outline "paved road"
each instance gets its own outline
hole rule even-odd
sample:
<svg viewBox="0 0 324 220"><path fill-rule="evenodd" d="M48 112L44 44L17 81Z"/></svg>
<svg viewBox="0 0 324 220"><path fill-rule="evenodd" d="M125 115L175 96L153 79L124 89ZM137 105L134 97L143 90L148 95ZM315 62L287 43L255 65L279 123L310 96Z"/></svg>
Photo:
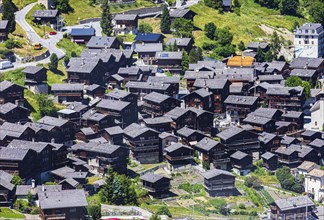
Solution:
<svg viewBox="0 0 324 220"><path fill-rule="evenodd" d="M21 10L16 12L15 15L16 22L24 29L27 35L27 37L31 44L36 43L40 43L49 50L50 54L55 53L56 53L59 59L63 58L65 56L65 52L57 47L56 45L63 37L63 33L57 33L57 35L53 35L48 38L50 39L45 39L40 37L28 23L27 24L26 17L27 13L30 11L37 2L28 5ZM12 70L25 67L27 66L41 64L50 62L49 61L49 57L47 58L36 62L22 63L17 62L13 63L14 67L9 69L8 70ZM0 70L0 72L7 71L7 70Z"/></svg>
<svg viewBox="0 0 324 220"><path fill-rule="evenodd" d="M179 9L183 9L188 8L193 5L198 4L200 0L188 0L183 4L182 5L183 1L184 0L176 0L176 3L175 8Z"/></svg>

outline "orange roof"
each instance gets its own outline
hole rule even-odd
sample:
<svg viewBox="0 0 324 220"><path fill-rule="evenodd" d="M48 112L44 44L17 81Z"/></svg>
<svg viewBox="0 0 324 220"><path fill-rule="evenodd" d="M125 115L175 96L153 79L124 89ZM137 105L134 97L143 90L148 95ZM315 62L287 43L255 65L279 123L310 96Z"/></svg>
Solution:
<svg viewBox="0 0 324 220"><path fill-rule="evenodd" d="M233 57L228 59L227 65L229 66L238 67L251 67L253 63L254 59L253 57L249 56L235 56Z"/></svg>

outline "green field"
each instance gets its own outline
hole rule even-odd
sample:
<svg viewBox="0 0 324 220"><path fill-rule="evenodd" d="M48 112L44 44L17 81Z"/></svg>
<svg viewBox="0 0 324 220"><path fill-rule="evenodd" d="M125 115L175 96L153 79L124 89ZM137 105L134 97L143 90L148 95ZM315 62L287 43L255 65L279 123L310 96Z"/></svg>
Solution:
<svg viewBox="0 0 324 220"><path fill-rule="evenodd" d="M36 2L38 1L36 0L13 0L13 2L16 6L18 9L18 10L22 10L21 9L29 4Z"/></svg>
<svg viewBox="0 0 324 220"><path fill-rule="evenodd" d="M100 6L101 5L97 5L91 6L89 5L88 1L84 0L70 0L70 5L73 9L74 11L67 14L64 14L64 19L67 26L77 24L79 23L79 20L83 20L83 19L100 17L101 15L102 10ZM137 0L136 3L120 5L114 5L112 4L110 8L112 14L113 13L120 13L128 10L142 8L147 7L151 7L158 6L151 1L147 0Z"/></svg>
<svg viewBox="0 0 324 220"><path fill-rule="evenodd" d="M203 42L211 41L204 34L203 30L206 23L210 22L214 22L216 26L222 28L227 26L234 35L233 43L237 44L242 40L245 44L251 41L261 37L266 37L265 33L260 29L259 25L263 24L271 26L275 28L285 28L291 30L295 20L301 24L306 21L303 19L291 16L282 16L278 10L269 9L261 6L257 4L252 0L241 0L240 17L234 13L227 13L221 14L216 10L205 6L203 2L202 2L189 8L198 14L194 17L194 25L201 30L195 31L194 35L196 44L198 46L202 46Z"/></svg>
<svg viewBox="0 0 324 220"><path fill-rule="evenodd" d="M25 217L24 215L18 212L8 208L5 208L1 207L0 210L0 218L4 218L19 219L24 219Z"/></svg>
<svg viewBox="0 0 324 220"><path fill-rule="evenodd" d="M85 47L85 45L73 43L70 39L66 38L64 38L62 39L57 44L57 46L62 49L66 52L67 56L71 57L71 53L74 52L75 52L78 57L79 55L80 57L81 53Z"/></svg>

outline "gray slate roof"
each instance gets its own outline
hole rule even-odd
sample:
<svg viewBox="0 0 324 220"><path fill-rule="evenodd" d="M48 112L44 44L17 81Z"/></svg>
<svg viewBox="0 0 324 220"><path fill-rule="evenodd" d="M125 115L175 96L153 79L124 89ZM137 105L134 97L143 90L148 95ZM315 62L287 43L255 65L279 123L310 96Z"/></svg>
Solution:
<svg viewBox="0 0 324 220"><path fill-rule="evenodd" d="M322 58L309 58L299 57L295 59L290 63L290 68L293 69L300 69L311 68L315 69L319 67L324 61L324 59Z"/></svg>
<svg viewBox="0 0 324 220"><path fill-rule="evenodd" d="M231 176L231 177L235 177L236 176L231 173L227 171L218 169L212 169L206 172L200 174L204 177L204 178L208 180L209 179L222 175Z"/></svg>
<svg viewBox="0 0 324 220"><path fill-rule="evenodd" d="M183 53L181 52L168 52L162 51L164 52L156 52L155 58L159 60L170 60L168 59L177 60L182 60L182 57Z"/></svg>
<svg viewBox="0 0 324 220"><path fill-rule="evenodd" d="M164 178L168 178L161 175L151 173L147 173L143 175L139 178L142 180L149 182L154 183Z"/></svg>
<svg viewBox="0 0 324 220"><path fill-rule="evenodd" d="M166 101L166 100L171 98L170 96L162 94L156 92L152 92L148 94L143 97L143 100L146 100L152 102L161 104L162 102Z"/></svg>
<svg viewBox="0 0 324 220"><path fill-rule="evenodd" d="M193 38L171 38L167 41L166 45L174 45L174 43L175 41L177 46L181 46L183 47L188 46L192 39Z"/></svg>
<svg viewBox="0 0 324 220"><path fill-rule="evenodd" d="M107 128L104 130L110 135L122 134L124 133L123 129L119 126L115 126Z"/></svg>
<svg viewBox="0 0 324 220"><path fill-rule="evenodd" d="M195 145L195 147L201 149L205 151L209 151L211 150L219 144L220 144L219 142L212 139L208 137L205 137Z"/></svg>
<svg viewBox="0 0 324 220"><path fill-rule="evenodd" d="M117 40L116 37L100 36L92 36L90 40L89 41L86 46L88 47L95 48L110 48L115 41Z"/></svg>
<svg viewBox="0 0 324 220"><path fill-rule="evenodd" d="M40 18L55 18L58 14L58 10L36 10L34 11L32 16L35 18L39 17Z"/></svg>
<svg viewBox="0 0 324 220"><path fill-rule="evenodd" d="M135 138L143 134L148 131L155 132L153 133L158 133L158 132L150 128L141 126L141 125L134 123L133 123L130 125L125 128L124 127L124 132L126 135L132 137L130 138Z"/></svg>
<svg viewBox="0 0 324 220"><path fill-rule="evenodd" d="M155 124L170 123L174 121L169 117L165 116L160 116L162 117L157 117L144 119L142 120L146 123L144 124L153 125Z"/></svg>
<svg viewBox="0 0 324 220"><path fill-rule="evenodd" d="M243 96L233 95L229 95L224 102L226 104L230 104L247 105L252 105L256 103L258 99L258 97L250 96Z"/></svg>
<svg viewBox="0 0 324 220"><path fill-rule="evenodd" d="M0 148L0 160L5 160L22 161L26 156L29 151L29 149L12 148L10 147L4 147Z"/></svg>
<svg viewBox="0 0 324 220"><path fill-rule="evenodd" d="M13 178L13 175L10 174L2 170L0 170L0 186L1 186L11 191L13 190L15 186L11 182Z"/></svg>
<svg viewBox="0 0 324 220"><path fill-rule="evenodd" d="M25 68L22 72L26 74L26 73L31 74L35 74L44 69L46 68L39 66L29 66Z"/></svg>
<svg viewBox="0 0 324 220"><path fill-rule="evenodd" d="M72 83L74 84L53 84L51 88L52 91L83 91L83 89L84 85L82 84L76 83Z"/></svg>
<svg viewBox="0 0 324 220"><path fill-rule="evenodd" d="M134 45L135 50L134 51L138 53L139 52L159 52L163 51L163 44L161 43L148 43L146 44L138 43Z"/></svg>
<svg viewBox="0 0 324 220"><path fill-rule="evenodd" d="M292 210L308 206L314 206L314 204L312 200L307 196L300 196L296 197L288 197L290 198L276 200L275 203L278 207L279 209L283 211Z"/></svg>
<svg viewBox="0 0 324 220"><path fill-rule="evenodd" d="M262 153L261 158L268 160L275 156L276 156L276 155L270 152L267 152L263 154Z"/></svg>
<svg viewBox="0 0 324 220"><path fill-rule="evenodd" d="M132 21L136 20L137 17L138 19L138 15L136 14L116 14L113 19L117 21L122 21L126 20L128 21Z"/></svg>
<svg viewBox="0 0 324 220"><path fill-rule="evenodd" d="M120 111L122 110L131 104L130 102L119 101L117 100L111 100L105 99L103 100L102 100L98 103L96 107L102 108L104 109Z"/></svg>
<svg viewBox="0 0 324 220"><path fill-rule="evenodd" d="M59 118L48 116L44 116L44 117L38 120L38 124L39 123L55 126L60 127L69 122L70 121L65 119Z"/></svg>
<svg viewBox="0 0 324 220"><path fill-rule="evenodd" d="M232 158L240 160L249 155L241 151L236 151L236 152L229 156Z"/></svg>
<svg viewBox="0 0 324 220"><path fill-rule="evenodd" d="M38 194L39 200L39 204L42 210L60 208L66 208L83 207L87 207L88 205L85 194L84 190L76 189L74 190L65 190L57 192L52 192L40 193Z"/></svg>
<svg viewBox="0 0 324 220"><path fill-rule="evenodd" d="M165 149L166 152L169 153L173 152L179 149L184 148L191 150L193 150L192 148L186 145L184 145L180 143L173 143L172 141L171 145L166 148Z"/></svg>
<svg viewBox="0 0 324 220"><path fill-rule="evenodd" d="M2 30L6 29L8 24L8 20L0 20L0 29Z"/></svg>

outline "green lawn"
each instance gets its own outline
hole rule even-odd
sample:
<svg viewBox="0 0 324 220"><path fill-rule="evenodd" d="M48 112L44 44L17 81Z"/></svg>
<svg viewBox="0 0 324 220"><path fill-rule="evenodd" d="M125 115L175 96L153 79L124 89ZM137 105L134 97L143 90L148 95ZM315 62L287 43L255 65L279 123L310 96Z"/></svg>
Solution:
<svg viewBox="0 0 324 220"><path fill-rule="evenodd" d="M77 24L79 23L79 20L84 20L82 19L101 17L101 11L102 11L99 5L90 6L86 0L70 0L70 5L74 10L74 11L67 14L64 14L65 21L67 26ZM114 13L121 13L121 12L133 9L148 7L151 7L158 6L152 2L148 0L137 0L136 3L132 4L118 5L111 5L111 12Z"/></svg>
<svg viewBox="0 0 324 220"><path fill-rule="evenodd" d="M68 56L71 57L71 53L74 51L78 57L79 55L80 57L81 53L85 47L85 45L82 45L74 43L69 39L68 38L64 38L59 42L58 41L57 46L65 51Z"/></svg>
<svg viewBox="0 0 324 220"><path fill-rule="evenodd" d="M47 72L47 81L48 85L50 85L58 83L63 83L63 80L67 78L67 73L65 69L65 67L63 63L63 60L60 60L58 66L58 71L56 72L55 73L49 70ZM44 65L48 70L48 64Z"/></svg>
<svg viewBox="0 0 324 220"><path fill-rule="evenodd" d="M0 74L0 78L1 82L3 80L9 80L7 81L13 80L14 83L18 84L23 86L24 84L25 75L22 72L23 68L20 69L12 70L1 73Z"/></svg>
<svg viewBox="0 0 324 220"><path fill-rule="evenodd" d="M203 42L210 41L204 34L203 30L206 23L210 22L214 22L217 27L222 27L228 26L230 30L234 35L233 43L237 44L242 40L245 44L260 37L265 37L265 33L259 28L259 25L264 24L269 25L275 28L287 28L289 31L292 27L295 20L297 20L301 25L305 20L295 17L291 16L282 16L278 10L268 9L257 4L252 0L241 0L241 15L239 16L234 13L229 13L219 14L217 10L208 7L204 5L202 1L198 4L189 8L198 14L194 17L194 25L201 30L195 31L194 35L195 37L195 41L197 46L202 46Z"/></svg>
<svg viewBox="0 0 324 220"><path fill-rule="evenodd" d="M13 0L14 5L15 4L18 9L19 10L28 5L29 4L36 2L38 1L36 0Z"/></svg>
<svg viewBox="0 0 324 220"><path fill-rule="evenodd" d="M24 219L25 217L24 215L14 210L7 208L5 208L1 207L0 210L0 218L7 218L20 219Z"/></svg>
<svg viewBox="0 0 324 220"><path fill-rule="evenodd" d="M41 4L37 4L27 13L26 18L26 20L32 27L39 36L42 37L46 34L44 33L48 33L55 30L50 27L46 25L42 25L36 24L33 22L33 18L32 15L35 10L44 10L45 8L45 6Z"/></svg>

